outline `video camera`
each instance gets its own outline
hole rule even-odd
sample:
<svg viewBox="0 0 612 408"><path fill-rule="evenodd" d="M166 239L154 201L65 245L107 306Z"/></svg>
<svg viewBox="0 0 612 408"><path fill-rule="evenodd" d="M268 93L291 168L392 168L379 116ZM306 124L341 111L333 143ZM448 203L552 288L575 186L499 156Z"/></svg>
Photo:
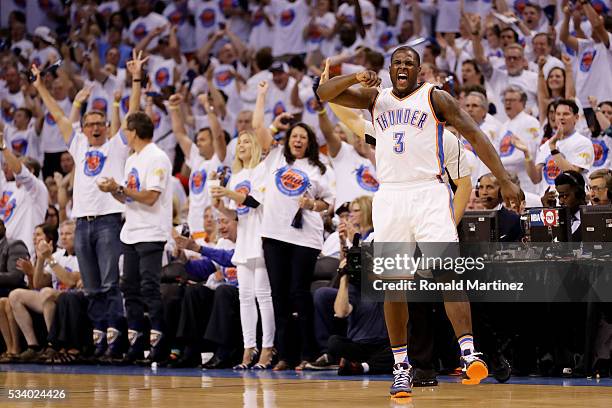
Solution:
<svg viewBox="0 0 612 408"><path fill-rule="evenodd" d="M346 253L346 265L339 271L339 275L341 276L348 275L350 283L356 286L361 286L362 258L362 252L360 242L360 234L355 234L353 241L353 245Z"/></svg>
<svg viewBox="0 0 612 408"><path fill-rule="evenodd" d="M46 75L50 73L55 76L56 76L57 69L61 66L62 62L63 62L62 59L58 59L57 61L41 71L40 72L40 77L42 78ZM29 70L24 71L24 73L30 83L34 83L36 79L36 77L30 68Z"/></svg>

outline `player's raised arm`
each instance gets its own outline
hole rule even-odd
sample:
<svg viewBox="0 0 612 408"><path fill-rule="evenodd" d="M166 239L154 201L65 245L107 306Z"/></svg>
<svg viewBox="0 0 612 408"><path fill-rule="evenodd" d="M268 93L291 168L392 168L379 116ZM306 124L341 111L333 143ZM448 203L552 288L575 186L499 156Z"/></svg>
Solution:
<svg viewBox="0 0 612 408"><path fill-rule="evenodd" d="M365 71L357 73L339 76L329 80L319 86L317 93L321 101L330 101L336 104L347 107L361 109L370 109L378 93L376 87L380 84L380 80L374 71ZM358 89L348 89L357 84L361 84L364 88Z"/></svg>
<svg viewBox="0 0 612 408"><path fill-rule="evenodd" d="M73 131L71 122L65 115L63 111L46 87L40 76L39 68L33 65L31 69L35 77L35 81L32 84L40 96L44 104L55 120L66 143L69 143L72 136Z"/></svg>
<svg viewBox="0 0 612 408"><path fill-rule="evenodd" d="M457 129L470 143L478 156L491 171L499 181L501 188L502 195L508 206L510 205L510 201L520 202L519 196L520 188L510 181L510 178L493 146L486 135L482 132L472 118L464 111L459 107L458 103L451 95L444 91L434 89L432 92L432 99L435 111L440 116L439 119L444 120Z"/></svg>

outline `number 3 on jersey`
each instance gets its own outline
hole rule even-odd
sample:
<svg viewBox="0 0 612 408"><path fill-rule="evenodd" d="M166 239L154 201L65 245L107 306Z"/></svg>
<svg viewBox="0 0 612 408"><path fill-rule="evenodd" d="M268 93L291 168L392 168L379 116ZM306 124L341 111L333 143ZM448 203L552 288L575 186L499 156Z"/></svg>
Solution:
<svg viewBox="0 0 612 408"><path fill-rule="evenodd" d="M404 132L398 132L394 133L394 139L395 143L393 147L393 149L396 154L400 154L404 152L405 148L404 141Z"/></svg>

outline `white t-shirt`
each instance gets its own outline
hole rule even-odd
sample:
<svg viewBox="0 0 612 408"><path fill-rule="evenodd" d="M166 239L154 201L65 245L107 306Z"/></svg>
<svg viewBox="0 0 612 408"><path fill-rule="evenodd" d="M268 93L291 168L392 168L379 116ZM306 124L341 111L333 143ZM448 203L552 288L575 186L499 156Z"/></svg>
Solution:
<svg viewBox="0 0 612 408"><path fill-rule="evenodd" d="M513 85L519 86L528 96L526 107L531 108L537 107L536 103L537 81L537 74L531 71L523 70L521 74L517 76L511 76L505 71L498 68L493 68L493 72L491 78L486 80L487 94L490 102L494 103L497 109L496 119L503 121L508 119L505 113L502 100L503 96L503 92L508 86Z"/></svg>
<svg viewBox="0 0 612 408"><path fill-rule="evenodd" d="M58 249L52 256L55 261L69 273L79 272L79 268L77 259L75 255L69 255L66 250L58 248ZM50 275L52 279L52 288L59 291L64 291L70 289L70 288L60 281L51 267L45 266L43 270L45 274Z"/></svg>
<svg viewBox="0 0 612 408"><path fill-rule="evenodd" d="M5 182L2 186L2 195L0 199L0 214L6 227L6 235L9 239L22 240L28 248L30 256L34 256L35 250L33 239L33 234L36 226L44 222L47 209L48 209L48 192L44 183L33 175L23 164L20 173L15 175L15 181L11 182ZM2 177L3 181L6 177Z"/></svg>
<svg viewBox="0 0 612 408"><path fill-rule="evenodd" d="M506 170L517 174L523 190L534 193L538 193L538 186L532 182L526 170L524 153L515 147L511 141L513 136L518 137L529 148L529 157L534 157L540 145L541 136L539 130L539 121L525 112L521 112L514 118L509 120L502 124L499 133L500 136L496 145L496 149Z"/></svg>
<svg viewBox="0 0 612 408"><path fill-rule="evenodd" d="M25 156L33 158L41 163L40 144L40 138L36 132L34 126L30 125L24 130L19 130L12 125L8 125L5 130L5 140L8 147L9 145L16 156Z"/></svg>
<svg viewBox="0 0 612 408"><path fill-rule="evenodd" d="M203 221L205 208L211 204L211 200L206 183L211 172L217 170L221 163L215 154L209 161L201 156L196 145L192 143L189 155L185 160L186 165L190 167L191 171L189 179L189 203L188 224L192 233L203 231Z"/></svg>
<svg viewBox="0 0 612 408"><path fill-rule="evenodd" d="M251 22L251 30L248 43L249 48L253 50L258 50L265 47L272 47L274 42L274 25L270 26L265 22L264 13L272 18L273 14L272 8L268 5L262 7L261 4L249 4L249 10L252 17Z"/></svg>
<svg viewBox="0 0 612 408"><path fill-rule="evenodd" d="M608 32L608 41L610 41L610 45L607 49L603 42L596 43L591 39L578 39L578 53L573 70L575 74L577 96L583 106L590 106L588 100L588 96L594 96L600 101L608 100L612 99L612 73L610 69L612 65L612 36Z"/></svg>
<svg viewBox="0 0 612 408"><path fill-rule="evenodd" d="M242 101L242 109L254 111L258 88L260 82L266 80L269 84L272 80L272 74L267 70L263 70L251 76L247 81L246 85L243 89L240 94Z"/></svg>
<svg viewBox="0 0 612 408"><path fill-rule="evenodd" d="M196 51L195 40L196 40L194 26L189 23L189 10L176 6L175 2L170 2L163 12L163 16L166 17L169 22L177 27L177 35L181 51L185 53Z"/></svg>
<svg viewBox="0 0 612 408"><path fill-rule="evenodd" d="M233 118L242 108L242 100L240 99L240 95L237 88L237 81L231 71L238 71L231 65L221 64L216 66L213 72L214 83L217 88L225 93L228 98L227 103L227 108L226 110L227 114Z"/></svg>
<svg viewBox="0 0 612 408"><path fill-rule="evenodd" d="M40 145L41 151L45 153L56 153L66 151L66 143L60 129L51 113L45 108L44 109L45 114L44 116L42 130L41 128ZM72 105L68 97L63 100L57 101L65 116L69 117L71 111Z"/></svg>
<svg viewBox="0 0 612 408"><path fill-rule="evenodd" d="M306 40L306 48L308 52L311 52L319 49L324 56L330 56L330 54L333 49L333 42L323 37L320 28L333 29L337 20L332 12L327 12L322 16L315 17L315 24L309 31Z"/></svg>
<svg viewBox="0 0 612 408"><path fill-rule="evenodd" d="M302 31L309 21L309 8L304 0L297 0L292 3L285 0L272 0L271 5L275 19L274 41L273 48L273 56L278 57L287 54L301 54L306 52L306 45L304 40Z"/></svg>
<svg viewBox="0 0 612 408"><path fill-rule="evenodd" d="M225 17L219 7L219 2L213 1L189 0L188 6L195 19L195 42L196 48L199 48L206 43L211 35L219 29L219 23L225 23Z"/></svg>
<svg viewBox="0 0 612 408"><path fill-rule="evenodd" d="M112 178L119 184L123 178L124 165L129 153L129 149L126 138L121 131L101 146L90 146L87 137L79 131L74 133L69 146L69 151L75 161L75 176L74 183L72 217L77 218L87 216L97 216L124 212L124 206L110 195L99 190L97 182L101 178Z"/></svg>
<svg viewBox="0 0 612 408"><path fill-rule="evenodd" d="M10 124L12 123L14 114L16 109L25 106L25 100L21 91L19 91L13 94L6 88L0 88L0 101L3 100L7 101L9 105L7 109L2 109L2 119L5 123Z"/></svg>
<svg viewBox="0 0 612 408"><path fill-rule="evenodd" d="M41 49L35 49L31 52L30 56L30 60L32 64L36 65L38 67L44 67L50 60L57 61L60 57L58 52L53 46L49 46Z"/></svg>
<svg viewBox="0 0 612 408"><path fill-rule="evenodd" d="M108 76L104 82L102 83L96 80L92 81L86 81L85 86L92 86L91 92L88 101L88 110L97 110L105 113L107 118L111 118L111 106L113 102L113 96L115 91L120 89L122 86L114 76Z"/></svg>
<svg viewBox="0 0 612 408"><path fill-rule="evenodd" d="M289 165L285 159L282 147L274 147L265 159L266 172L265 195L263 204L264 210L261 233L262 237L270 238L297 245L321 250L323 243L323 222L320 214L313 211L303 210L302 229L290 226L299 208L299 198L304 195L331 203L334 198L326 178L317 167L310 164L307 159L300 159Z"/></svg>
<svg viewBox="0 0 612 408"><path fill-rule="evenodd" d="M133 21L129 28L130 38L133 44L136 45L152 31L159 27L167 25L168 21L165 17L155 12L150 12L147 16L139 17ZM146 49L151 50L157 46L159 37L154 37Z"/></svg>
<svg viewBox="0 0 612 408"><path fill-rule="evenodd" d="M573 165L579 167L584 170L583 176L586 176L588 171L592 165L594 157L594 149L590 139L576 132L571 135L557 142L557 150ZM541 145L537 154L535 165L543 164L543 176L539 193L543 192L548 186L554 186L554 180L561 172L550 153L549 141Z"/></svg>
<svg viewBox="0 0 612 408"><path fill-rule="evenodd" d="M368 158L363 157L348 143L342 141L340 149L335 157L330 156L336 175L336 188L337 192L335 210L343 204L363 195L373 196L378 189L379 185L376 179L376 171L374 166Z"/></svg>
<svg viewBox="0 0 612 408"><path fill-rule="evenodd" d="M284 112L294 113L300 111L300 109L294 106L291 102L291 94L296 82L294 78L290 77L284 90L282 90L273 83L271 83L266 98L266 104L265 113L266 123L271 123L275 117Z"/></svg>
<svg viewBox="0 0 612 408"><path fill-rule="evenodd" d="M612 169L612 136L604 135L599 138L592 138L591 140L593 144L594 152L594 159L591 171L599 169Z"/></svg>
<svg viewBox="0 0 612 408"><path fill-rule="evenodd" d="M58 15L62 14L63 6L61 0L47 0L43 1L25 1L22 3L26 3L26 19L27 29L29 33L33 33L38 26L45 26L51 29L52 33L57 28L57 24L55 20L50 17L47 13L52 12ZM2 1L3 12L4 14L4 1Z"/></svg>
<svg viewBox="0 0 612 408"><path fill-rule="evenodd" d="M172 228L172 189L169 180L171 176L172 166L166 154L153 143L148 143L140 152L132 154L125 163L124 184L126 189L141 191L156 191L161 193L155 203L151 206L126 198L125 207L125 223L121 231L120 238L124 244L133 244L143 242L152 242L169 241Z"/></svg>
<svg viewBox="0 0 612 408"><path fill-rule="evenodd" d="M153 109L152 119L154 126L154 135L153 142L168 155L169 159L173 164L176 152L176 140L173 132L172 131L171 120L168 114L154 104Z"/></svg>
<svg viewBox="0 0 612 408"><path fill-rule="evenodd" d="M252 169L243 169L231 177L228 188L239 193L250 195L261 204L257 208L253 208L243 205L238 205L234 200L229 200L228 208L236 210L238 218L237 236L235 252L231 262L235 265L242 263L246 263L248 259L263 258L262 243L260 237L261 222L263 215L263 190L265 189L266 169L265 163L262 163Z"/></svg>
<svg viewBox="0 0 612 408"><path fill-rule="evenodd" d="M175 79L175 69L177 66L176 62L173 58L165 59L157 55L149 55L148 66L149 75L152 85L154 91L160 92L163 87L174 85Z"/></svg>
<svg viewBox="0 0 612 408"><path fill-rule="evenodd" d="M437 2L438 11L435 31L444 33L449 32L459 33L460 8L458 0L441 0Z"/></svg>

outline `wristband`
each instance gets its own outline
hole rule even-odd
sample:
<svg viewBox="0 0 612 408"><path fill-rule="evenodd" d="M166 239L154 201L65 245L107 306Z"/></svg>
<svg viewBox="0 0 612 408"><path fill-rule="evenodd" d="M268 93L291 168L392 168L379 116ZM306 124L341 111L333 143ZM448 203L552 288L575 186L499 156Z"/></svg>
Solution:
<svg viewBox="0 0 612 408"><path fill-rule="evenodd" d="M53 267L57 266L58 262L54 259L53 258L49 261L47 261L47 266L51 267L49 268L55 268Z"/></svg>
<svg viewBox="0 0 612 408"><path fill-rule="evenodd" d="M177 107L173 106L169 106L168 108L169 110L173 110L177 111L180 109Z"/></svg>
<svg viewBox="0 0 612 408"><path fill-rule="evenodd" d="M528 162L532 160L532 159L531 157L526 155L524 159L527 163Z"/></svg>
<svg viewBox="0 0 612 408"><path fill-rule="evenodd" d="M559 150L555 149L552 149L551 151L551 155L553 156L559 154L560 154Z"/></svg>
<svg viewBox="0 0 612 408"><path fill-rule="evenodd" d="M141 82L141 79L132 79L132 82Z"/></svg>
<svg viewBox="0 0 612 408"><path fill-rule="evenodd" d="M72 104L78 108L80 108L82 105L82 103L78 101L76 101Z"/></svg>
<svg viewBox="0 0 612 408"><path fill-rule="evenodd" d="M272 123L269 127L270 130L275 134L279 132L278 128L276 128Z"/></svg>
<svg viewBox="0 0 612 408"><path fill-rule="evenodd" d="M120 103L118 102L113 102L113 107L120 107Z"/></svg>
<svg viewBox="0 0 612 408"><path fill-rule="evenodd" d="M320 116L324 115L328 112L324 109L321 110L316 113Z"/></svg>

